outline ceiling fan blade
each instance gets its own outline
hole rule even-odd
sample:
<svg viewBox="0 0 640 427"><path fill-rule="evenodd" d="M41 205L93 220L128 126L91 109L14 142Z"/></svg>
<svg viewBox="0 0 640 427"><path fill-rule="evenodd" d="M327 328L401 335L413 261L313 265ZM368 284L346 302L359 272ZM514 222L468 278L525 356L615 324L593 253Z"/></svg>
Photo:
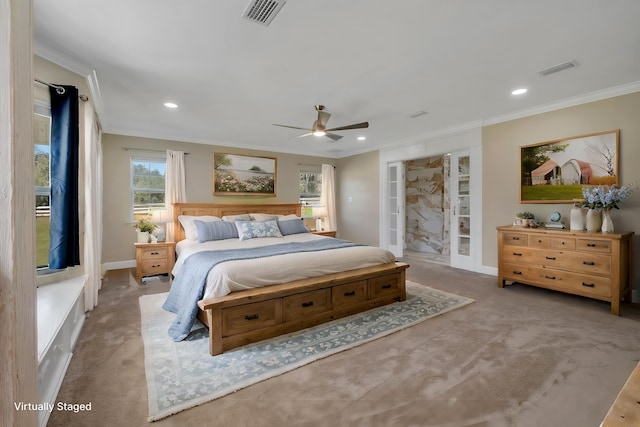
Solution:
<svg viewBox="0 0 640 427"><path fill-rule="evenodd" d="M326 125L331 115L330 113L323 111L319 111L318 114L318 120L322 125L326 127Z"/></svg>
<svg viewBox="0 0 640 427"><path fill-rule="evenodd" d="M307 130L309 131L313 129L298 127L285 125L277 124L272 124L275 126L283 127L288 128L302 130Z"/></svg>
<svg viewBox="0 0 640 427"><path fill-rule="evenodd" d="M300 138L303 137L309 136L314 134L311 132L307 133L299 136Z"/></svg>
<svg viewBox="0 0 640 427"><path fill-rule="evenodd" d="M327 133L324 135L332 140L331 142L334 142L342 138L343 136L335 134L329 133Z"/></svg>
<svg viewBox="0 0 640 427"><path fill-rule="evenodd" d="M325 130L328 132L335 131L347 130L368 128L370 123L366 122L361 122L363 123L360 123L344 126L329 129Z"/></svg>

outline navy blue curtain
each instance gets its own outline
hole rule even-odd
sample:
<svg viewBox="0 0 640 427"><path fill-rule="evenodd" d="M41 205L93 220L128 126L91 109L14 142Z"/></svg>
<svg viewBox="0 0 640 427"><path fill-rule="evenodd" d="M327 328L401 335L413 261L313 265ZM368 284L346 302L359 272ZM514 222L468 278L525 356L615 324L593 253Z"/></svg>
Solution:
<svg viewBox="0 0 640 427"><path fill-rule="evenodd" d="M50 229L49 269L60 269L80 264L79 245L78 181L79 145L79 122L78 89L72 86L62 86L65 90L61 95L58 88L50 87L52 120L51 124L50 181L51 190L50 205L51 210Z"/></svg>

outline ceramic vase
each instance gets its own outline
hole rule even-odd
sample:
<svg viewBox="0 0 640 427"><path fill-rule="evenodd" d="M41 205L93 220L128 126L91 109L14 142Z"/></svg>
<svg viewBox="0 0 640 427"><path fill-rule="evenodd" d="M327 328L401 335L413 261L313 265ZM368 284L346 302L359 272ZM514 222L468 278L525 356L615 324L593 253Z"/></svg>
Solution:
<svg viewBox="0 0 640 427"><path fill-rule="evenodd" d="M140 243L149 243L151 242L151 238L150 233L146 232L137 231L137 242Z"/></svg>
<svg viewBox="0 0 640 427"><path fill-rule="evenodd" d="M585 221L583 208L579 206L575 206L571 208L570 219L570 230L574 230L581 231L585 229Z"/></svg>
<svg viewBox="0 0 640 427"><path fill-rule="evenodd" d="M602 215L600 209L588 209L586 217L586 230L592 232L596 232L600 230L602 225Z"/></svg>
<svg viewBox="0 0 640 427"><path fill-rule="evenodd" d="M610 215L610 211L609 210L605 210L602 214L602 224L601 228L602 232L613 232L614 230L614 226Z"/></svg>

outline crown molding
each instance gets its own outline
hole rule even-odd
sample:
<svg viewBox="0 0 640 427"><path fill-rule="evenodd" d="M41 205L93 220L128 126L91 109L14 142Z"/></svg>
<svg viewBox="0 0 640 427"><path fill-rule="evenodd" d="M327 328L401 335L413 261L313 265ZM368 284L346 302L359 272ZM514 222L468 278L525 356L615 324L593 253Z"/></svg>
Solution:
<svg viewBox="0 0 640 427"><path fill-rule="evenodd" d="M535 115L558 110L588 103L628 94L640 91L640 81L629 83L580 95L562 100L545 104L530 108L516 111L502 115L491 117L482 121L482 126L486 126L500 123Z"/></svg>
<svg viewBox="0 0 640 427"><path fill-rule="evenodd" d="M92 72L92 68L86 64L79 61L68 54L62 52L40 39L33 37L33 53L53 63L82 76L87 76Z"/></svg>

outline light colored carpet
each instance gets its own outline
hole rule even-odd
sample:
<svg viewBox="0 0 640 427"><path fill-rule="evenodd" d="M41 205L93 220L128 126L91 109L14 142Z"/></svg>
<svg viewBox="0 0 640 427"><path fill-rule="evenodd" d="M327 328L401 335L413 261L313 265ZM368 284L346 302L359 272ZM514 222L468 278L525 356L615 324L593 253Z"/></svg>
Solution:
<svg viewBox="0 0 640 427"><path fill-rule="evenodd" d="M149 421L155 421L184 410L221 397L251 385L284 373L314 361L385 336L473 302L471 299L407 282L407 300L334 321L301 331L231 350L215 357L208 355L208 331L198 322L189 338L181 342L173 342L167 334L167 330L175 315L160 308L166 297L166 293L140 296L141 322L145 353L145 366L149 403Z"/></svg>

